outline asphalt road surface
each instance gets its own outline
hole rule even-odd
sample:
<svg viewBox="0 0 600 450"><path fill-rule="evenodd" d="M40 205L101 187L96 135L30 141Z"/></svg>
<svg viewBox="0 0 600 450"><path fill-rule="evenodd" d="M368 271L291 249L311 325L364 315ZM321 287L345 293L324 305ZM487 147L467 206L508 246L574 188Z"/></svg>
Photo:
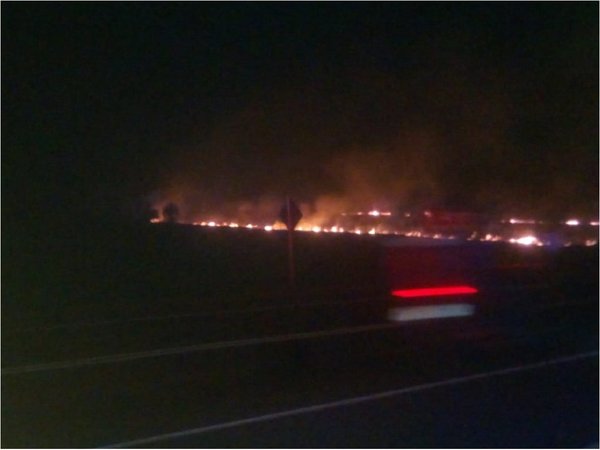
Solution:
<svg viewBox="0 0 600 450"><path fill-rule="evenodd" d="M24 331L3 337L2 398L2 447L530 447L573 447L598 446L598 337L595 317L583 317L557 328L551 323L525 335L458 341L434 323L423 323L417 328L389 324L377 318L378 306L357 303L353 308L326 307L215 316L141 320L109 324L74 324L70 327Z"/></svg>

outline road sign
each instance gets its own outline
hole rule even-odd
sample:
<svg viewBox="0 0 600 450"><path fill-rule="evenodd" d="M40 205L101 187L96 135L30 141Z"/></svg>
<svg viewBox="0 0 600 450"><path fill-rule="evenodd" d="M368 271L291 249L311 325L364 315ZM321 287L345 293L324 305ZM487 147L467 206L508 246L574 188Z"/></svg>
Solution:
<svg viewBox="0 0 600 450"><path fill-rule="evenodd" d="M290 230L294 230L296 226L302 217L302 213L294 201L288 198L286 202L282 207L279 214L279 218L286 226Z"/></svg>
<svg viewBox="0 0 600 450"><path fill-rule="evenodd" d="M289 276L290 286L294 289L295 283L295 268L293 252L293 231L296 226L302 217L302 213L294 201L287 197L285 203L282 207L279 216L280 220L285 224L288 230L288 254Z"/></svg>

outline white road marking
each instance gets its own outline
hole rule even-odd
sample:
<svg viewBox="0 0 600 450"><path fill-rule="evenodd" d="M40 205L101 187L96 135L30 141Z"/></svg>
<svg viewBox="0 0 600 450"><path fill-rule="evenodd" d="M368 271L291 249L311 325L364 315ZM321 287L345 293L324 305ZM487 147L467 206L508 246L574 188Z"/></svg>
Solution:
<svg viewBox="0 0 600 450"><path fill-rule="evenodd" d="M138 446L144 446L158 442L187 437L227 429L294 416L316 412L399 396L447 386L462 384L478 380L533 370L555 365L564 364L599 356L599 351L592 351L544 361L536 363L502 369L418 385L362 396L274 413L212 425L185 430L122 442L102 447L106 448L128 448Z"/></svg>
<svg viewBox="0 0 600 450"><path fill-rule="evenodd" d="M118 363L150 358L228 348L244 347L256 345L311 339L328 336L351 334L394 328L399 326L392 323L382 323L360 326L289 334L245 339L239 340L208 343L138 352L120 354L46 363L12 367L2 368L1 375L15 375L27 373L76 368L106 364Z"/></svg>

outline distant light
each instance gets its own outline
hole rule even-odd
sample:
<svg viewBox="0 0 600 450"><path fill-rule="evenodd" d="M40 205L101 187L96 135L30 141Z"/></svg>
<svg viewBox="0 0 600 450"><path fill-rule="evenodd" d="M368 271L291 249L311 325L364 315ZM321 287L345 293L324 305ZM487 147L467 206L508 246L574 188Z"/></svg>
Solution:
<svg viewBox="0 0 600 450"><path fill-rule="evenodd" d="M149 221L152 223L160 223L161 221L161 219L159 218L154 218Z"/></svg>
<svg viewBox="0 0 600 450"><path fill-rule="evenodd" d="M251 229L253 229L255 226L251 224L247 224L246 227L246 228Z"/></svg>
<svg viewBox="0 0 600 450"><path fill-rule="evenodd" d="M208 222L208 226L211 227L215 227L217 226L216 222L212 221L210 222Z"/></svg>
<svg viewBox="0 0 600 450"><path fill-rule="evenodd" d="M593 221L589 223L591 224L589 225L594 226L599 226L600 224L598 221Z"/></svg>
<svg viewBox="0 0 600 450"><path fill-rule="evenodd" d="M423 288L396 290L392 291L392 295L397 297L406 298L442 296L473 294L479 292L476 288L466 285L461 285L457 286L447 286Z"/></svg>
<svg viewBox="0 0 600 450"><path fill-rule="evenodd" d="M230 223L229 226L231 228L237 228L240 226L236 223Z"/></svg>
<svg viewBox="0 0 600 450"><path fill-rule="evenodd" d="M580 225L580 224L579 220L575 219L570 219L566 221L565 224L571 226L576 226Z"/></svg>
<svg viewBox="0 0 600 450"><path fill-rule="evenodd" d="M589 239L591 240L586 240L585 243L586 246L594 246L598 244L598 242L597 240Z"/></svg>
<svg viewBox="0 0 600 450"><path fill-rule="evenodd" d="M273 230L273 226L269 225L266 225L264 228L265 231L269 231L269 232Z"/></svg>
<svg viewBox="0 0 600 450"><path fill-rule="evenodd" d="M524 237L510 239L509 242L527 246L536 245L541 245L540 241L534 236L522 236Z"/></svg>
<svg viewBox="0 0 600 450"><path fill-rule="evenodd" d="M381 213L379 211L375 210L371 211L370 212L369 210L368 215L375 216L377 217L381 215Z"/></svg>

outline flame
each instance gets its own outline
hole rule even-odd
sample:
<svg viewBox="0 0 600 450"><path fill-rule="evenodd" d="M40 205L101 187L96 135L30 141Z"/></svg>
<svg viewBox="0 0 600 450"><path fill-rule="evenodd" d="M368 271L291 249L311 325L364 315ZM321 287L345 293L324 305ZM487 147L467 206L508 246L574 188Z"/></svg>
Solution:
<svg viewBox="0 0 600 450"><path fill-rule="evenodd" d="M322 214L312 213L303 218L301 224L295 230L299 232L326 233L342 233L358 235L368 234L369 236L400 235L417 238L454 239L459 238L437 229L428 231L417 226L407 229L406 225L402 225L402 216L407 216L411 213L401 213L395 227L393 222L384 222L383 216L391 216L392 212L373 209L366 212L360 211L352 213L339 212L336 216L326 217ZM564 241L559 232L552 232L545 238L534 236L535 231L533 226L523 234L519 233L511 226L512 232L506 226L499 231L478 230L465 239L476 241L502 241L525 246L562 245L580 245L593 246L598 244L597 236L593 235L582 236L570 242ZM273 224L266 221L256 221L250 222L250 218L233 217L231 222L222 216L215 215L209 219L198 217L187 223L196 226L216 228L243 228L268 232L279 230L287 230L285 224L277 220ZM572 227L583 225L598 226L598 221L594 221L571 218L559 223ZM511 217L500 221L505 224L541 224L541 221ZM342 221L356 221L346 229L338 224ZM148 220L153 224L163 222L159 217ZM433 216L432 211L424 211L425 215ZM368 223L362 223L367 219Z"/></svg>
<svg viewBox="0 0 600 450"><path fill-rule="evenodd" d="M509 240L509 242L527 246L538 245L542 245L541 243L535 236L531 235L527 235L519 238L513 238Z"/></svg>
<svg viewBox="0 0 600 450"><path fill-rule="evenodd" d="M514 224L536 224L536 221L534 220L526 219L510 218L509 221L509 223Z"/></svg>

